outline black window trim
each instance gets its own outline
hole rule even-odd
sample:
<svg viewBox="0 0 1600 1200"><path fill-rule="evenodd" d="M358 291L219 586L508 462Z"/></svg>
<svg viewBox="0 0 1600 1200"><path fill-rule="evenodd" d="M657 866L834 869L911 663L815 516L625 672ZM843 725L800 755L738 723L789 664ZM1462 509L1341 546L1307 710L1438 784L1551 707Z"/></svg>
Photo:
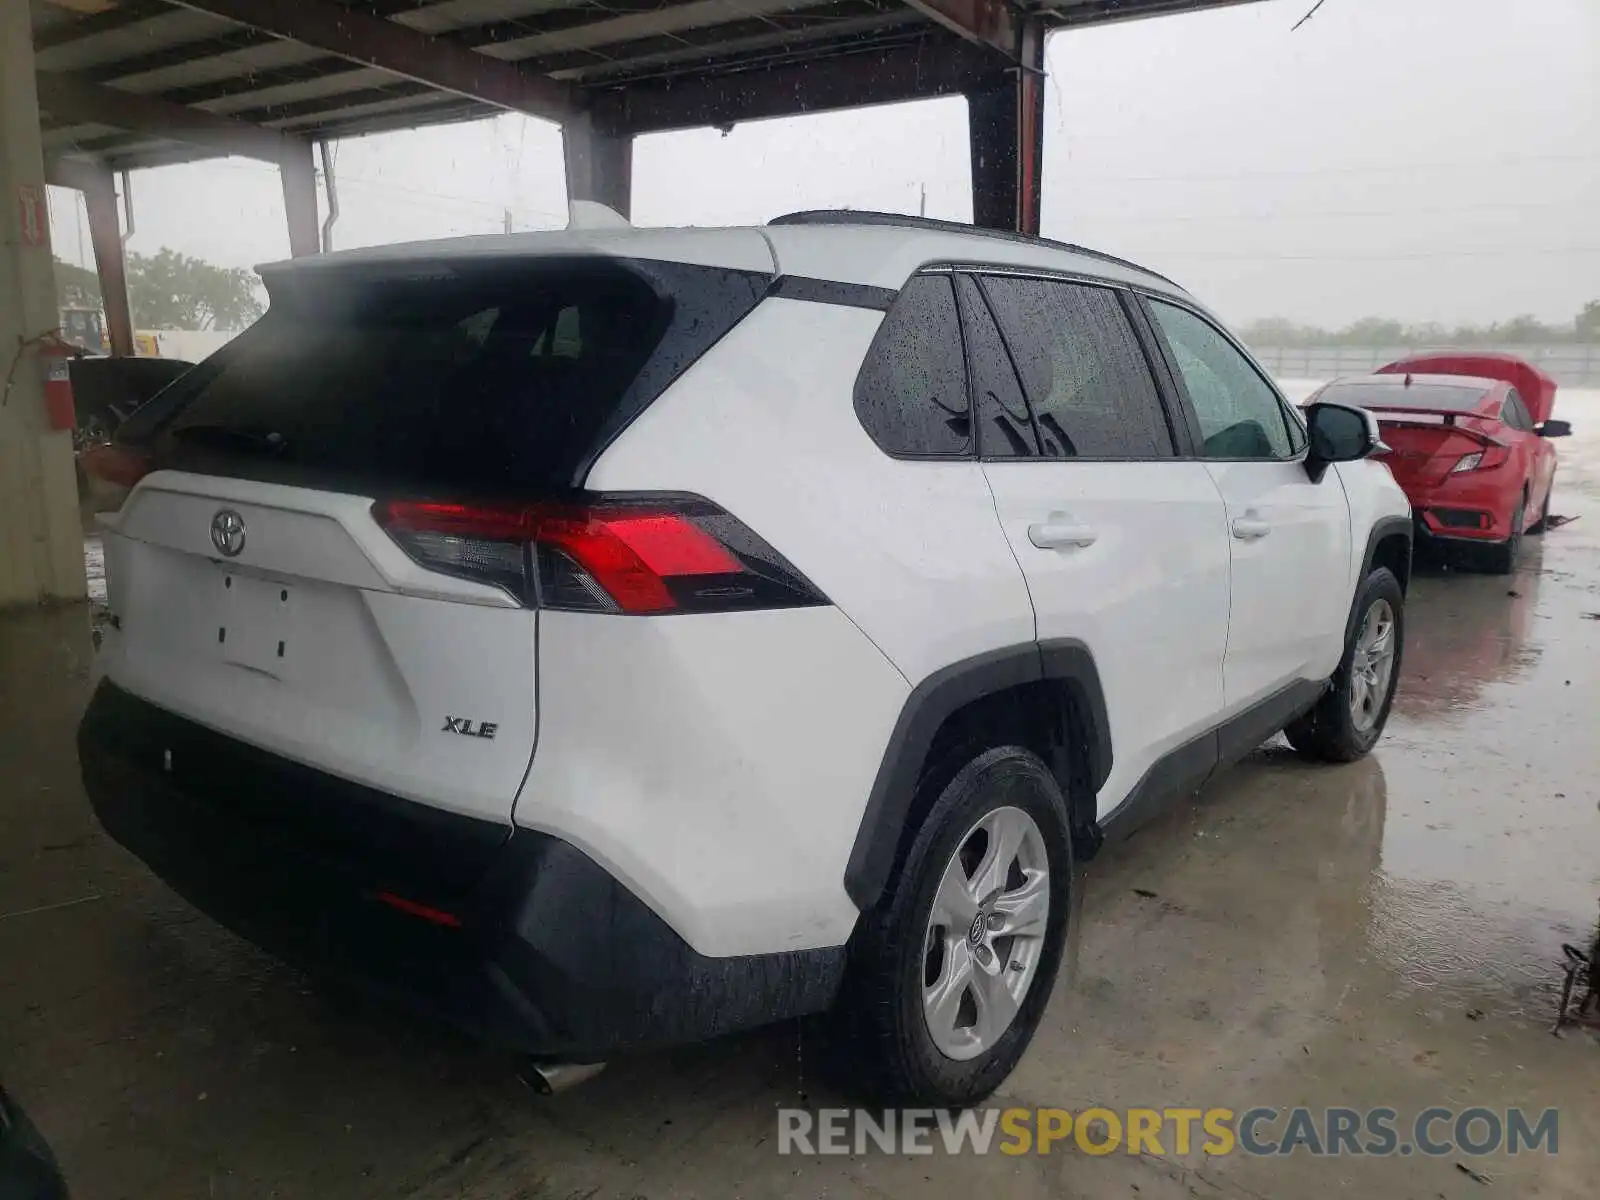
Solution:
<svg viewBox="0 0 1600 1200"><path fill-rule="evenodd" d="M1041 454L1029 456L993 456L982 453L978 398L973 392L974 370L969 356L967 363L970 411L974 414L974 444L980 462L1001 464L1030 463L1061 464L1079 462L1171 462L1186 459L1186 432L1163 381L1163 373L1151 355L1152 348L1138 312L1132 289L1127 283L1088 274L1007 264L964 262L939 264L924 268L921 273L944 273L968 279L986 307L1004 346L1037 437L1037 418L1031 398L1027 394L1016 359L980 277L989 275L1095 287L1113 292L1141 350L1141 356L1158 399L1172 448L1171 453L1151 456L1093 456L1054 457ZM964 351L970 346L961 289L956 289L958 311L961 315Z"/></svg>
<svg viewBox="0 0 1600 1200"><path fill-rule="evenodd" d="M1137 299L1157 348L1166 366L1170 384L1191 434L1193 459L1208 462L1303 463L1309 450L1309 437L1301 410L1290 403L1269 374L1241 342L1214 318L1197 305L1170 294L1133 285L1130 290ZM1204 442L1197 412L1165 337L1161 333L1155 316L1148 306L1154 300L1186 311L1210 327L1240 354L1277 400L1292 446L1299 445L1287 458L1239 458L1207 456L1203 451ZM1291 421L1299 427L1298 439L1287 427Z"/></svg>
<svg viewBox="0 0 1600 1200"><path fill-rule="evenodd" d="M974 447L978 462L1046 461L1036 448L1042 444L1033 407L1027 397L1013 350L1002 332L989 300L973 274L959 271L951 273L963 330L963 340L968 356L967 369L969 393L969 410L973 413L975 434ZM968 308L974 304L981 305L999 341L1028 418L1027 428L1036 449L1032 455L989 455L984 452L985 433L981 399L977 391L977 374L971 354L972 338L968 322L974 319Z"/></svg>

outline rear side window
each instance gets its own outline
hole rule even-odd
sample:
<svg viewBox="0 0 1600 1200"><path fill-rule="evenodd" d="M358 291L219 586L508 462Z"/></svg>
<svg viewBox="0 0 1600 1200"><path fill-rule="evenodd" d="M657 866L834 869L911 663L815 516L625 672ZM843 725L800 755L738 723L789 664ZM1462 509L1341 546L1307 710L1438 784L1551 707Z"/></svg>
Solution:
<svg viewBox="0 0 1600 1200"><path fill-rule="evenodd" d="M1171 457L1174 453L1172 437L1150 369L1117 295L1109 288L1052 280L988 276L981 283L1023 382L1044 457L1136 459Z"/></svg>
<svg viewBox="0 0 1600 1200"><path fill-rule="evenodd" d="M966 457L971 453L972 435L962 337L951 281L946 275L914 276L899 295L877 331L858 376L854 393L855 409L864 428L881 449L892 456L914 458Z"/></svg>
<svg viewBox="0 0 1600 1200"><path fill-rule="evenodd" d="M1509 390L1507 397L1503 405L1502 419L1510 428L1525 432L1533 432L1535 427L1532 418L1518 392L1514 388Z"/></svg>
<svg viewBox="0 0 1600 1200"><path fill-rule="evenodd" d="M576 486L597 452L678 375L758 303L766 278L707 267L586 259L492 264L409 264L383 272L315 268L268 280L273 303L265 317L130 422L129 441L156 439L160 457L170 465L358 490L436 490L494 496L544 494Z"/></svg>

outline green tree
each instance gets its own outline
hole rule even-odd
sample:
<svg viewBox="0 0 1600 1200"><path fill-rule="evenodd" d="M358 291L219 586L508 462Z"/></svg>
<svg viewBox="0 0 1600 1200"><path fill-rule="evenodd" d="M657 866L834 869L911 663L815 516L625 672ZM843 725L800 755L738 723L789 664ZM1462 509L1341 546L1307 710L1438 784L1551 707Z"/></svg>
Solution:
<svg viewBox="0 0 1600 1200"><path fill-rule="evenodd" d="M1577 338L1581 341L1600 341L1600 299L1589 301L1574 320L1574 330Z"/></svg>
<svg viewBox="0 0 1600 1200"><path fill-rule="evenodd" d="M1515 345L1564 340L1565 331L1554 329L1544 324L1532 316L1524 314L1496 326L1496 340L1503 343Z"/></svg>
<svg viewBox="0 0 1600 1200"><path fill-rule="evenodd" d="M1367 317L1355 322L1336 335L1337 342L1344 345L1361 346L1393 346L1403 344L1406 340L1406 329L1399 321L1385 318Z"/></svg>
<svg viewBox="0 0 1600 1200"><path fill-rule="evenodd" d="M1241 329L1241 336L1246 343L1253 346L1278 347L1290 347L1307 344L1308 338L1314 341L1323 331L1308 328L1282 318L1265 318L1253 322Z"/></svg>
<svg viewBox="0 0 1600 1200"><path fill-rule="evenodd" d="M224 268L164 248L151 257L132 253L128 260L128 288L136 327L161 330L238 330L256 319L263 311L252 272L242 268Z"/></svg>

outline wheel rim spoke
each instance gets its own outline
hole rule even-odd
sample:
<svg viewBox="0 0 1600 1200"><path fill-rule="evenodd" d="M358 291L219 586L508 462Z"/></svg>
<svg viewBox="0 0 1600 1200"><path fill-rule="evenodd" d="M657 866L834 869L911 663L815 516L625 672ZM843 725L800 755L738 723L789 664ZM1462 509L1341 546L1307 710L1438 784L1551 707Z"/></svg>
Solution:
<svg viewBox="0 0 1600 1200"><path fill-rule="evenodd" d="M939 980L924 992L924 1011L931 1032L937 1040L953 1038L956 1034L956 1022L963 997L974 981L974 966L972 956L964 939L948 938L946 942L944 970Z"/></svg>
<svg viewBox="0 0 1600 1200"><path fill-rule="evenodd" d="M998 962L994 973L981 970L975 972L973 979L973 991L976 1002L976 1035L984 1044L991 1045L1001 1037L1014 1021L1019 1007L1019 1002L1008 986L1006 965Z"/></svg>
<svg viewBox="0 0 1600 1200"><path fill-rule="evenodd" d="M977 912L978 904L972 893L971 884L962 870L960 858L956 856L950 860L942 877L934 900L933 917L935 923L941 923L963 936Z"/></svg>
<svg viewBox="0 0 1600 1200"><path fill-rule="evenodd" d="M1022 813L1013 809L1003 809L993 813L986 823L989 845L983 861L972 877L971 892L979 903L986 902L1002 890L1012 864L1015 860L1027 831L1021 820L1011 817L1012 812L1022 819Z"/></svg>
<svg viewBox="0 0 1600 1200"><path fill-rule="evenodd" d="M1390 652L1390 642L1392 631L1392 624L1388 622L1383 622L1378 625L1368 651L1369 656L1378 657L1386 657Z"/></svg>
<svg viewBox="0 0 1600 1200"><path fill-rule="evenodd" d="M1023 886L999 896L992 902L991 911L1003 918L997 927L991 922L991 927L998 936L1031 937L1042 937L1047 930L1049 897L1048 878L1044 871L1030 871Z"/></svg>

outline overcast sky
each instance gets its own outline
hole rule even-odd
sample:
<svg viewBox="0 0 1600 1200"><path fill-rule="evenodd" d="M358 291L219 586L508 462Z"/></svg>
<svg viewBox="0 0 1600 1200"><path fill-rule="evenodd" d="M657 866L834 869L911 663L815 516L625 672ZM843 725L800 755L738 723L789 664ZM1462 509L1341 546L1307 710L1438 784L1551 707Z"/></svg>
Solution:
<svg viewBox="0 0 1600 1200"><path fill-rule="evenodd" d="M1130 257L1176 278L1234 322L1275 315L1337 327L1366 314L1412 321L1483 322L1524 313L1563 322L1600 293L1600 0L1329 0L1308 24L1289 32L1313 0L1275 1L1055 35L1048 46L1043 232ZM957 99L738 125L727 137L711 129L642 137L635 145L633 221L653 225L749 223L797 208L846 206L916 212L924 189L928 215L971 219L964 101ZM557 129L512 115L491 121L340 142L335 163L342 212L334 234L338 248L501 229L507 207L517 230L564 225L565 200ZM272 167L236 158L135 173L136 230L129 249L148 254L164 246L230 266L287 256L281 193ZM82 262L89 246L70 193L52 189L55 246L62 257Z"/></svg>

